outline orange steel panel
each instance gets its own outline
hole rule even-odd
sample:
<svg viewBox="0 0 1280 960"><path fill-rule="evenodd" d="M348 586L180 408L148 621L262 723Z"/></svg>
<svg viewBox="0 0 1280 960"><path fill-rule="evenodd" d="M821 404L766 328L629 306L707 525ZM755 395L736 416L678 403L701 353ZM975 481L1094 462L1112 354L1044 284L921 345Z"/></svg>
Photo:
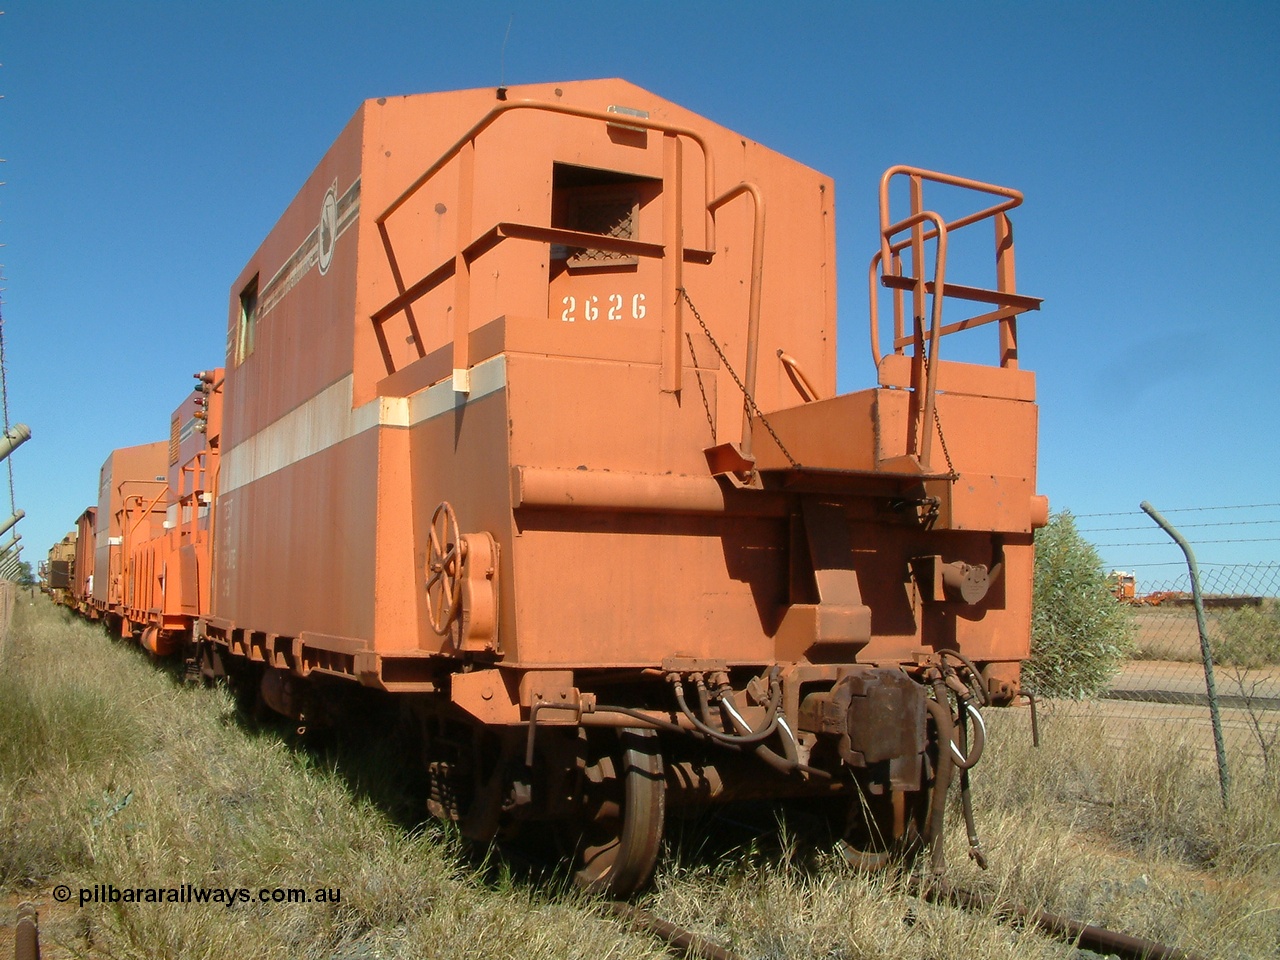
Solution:
<svg viewBox="0 0 1280 960"><path fill-rule="evenodd" d="M120 605L124 599L127 544L148 541L163 529L163 497L166 481L168 453L168 442L159 442L114 450L101 467L95 537L95 576L92 595L99 605L110 607Z"/></svg>
<svg viewBox="0 0 1280 960"><path fill-rule="evenodd" d="M599 666L657 665L665 657L718 657L741 663L765 663L775 659L771 634L786 595L786 521L758 518L666 516L662 517L539 510L525 515L512 574L517 583L519 638L515 655L521 664L565 664Z"/></svg>
<svg viewBox="0 0 1280 960"><path fill-rule="evenodd" d="M675 176L662 132L629 130L579 117L517 108L498 118L378 225L375 218L495 105L491 90L366 101L232 287L228 320L226 461L218 520L218 561L227 578L213 604L216 616L287 636L311 630L364 639L379 650L438 643L404 615L422 609L423 525L440 499L453 501L464 527L483 518L502 544L511 536L509 466L589 462L610 469L706 471L701 452L713 430L695 388L689 344L681 337L677 346L688 382L683 398L656 393L663 341L662 262L648 255L598 269L565 268L534 228L566 227L565 197L616 179L637 189L636 238L658 244L664 238L663 175ZM621 80L513 88L508 96L599 112L614 103L647 110L654 123L695 128L715 155L715 187L752 181L778 200L769 220L773 267L763 275L761 335L785 344L821 391L835 392L832 188L829 179ZM691 139L675 164L685 187L677 205L688 254L681 257L685 286L733 363L744 368L753 212L749 199L729 199L715 212L721 247L714 265L697 262L708 235L704 153ZM451 375L462 329L472 365L486 359L478 335L497 320L508 373L532 365L507 422L471 439L482 407L450 393L448 414L414 423L411 442L388 439L425 403L426 388ZM694 326L698 371L720 441L740 436L741 405L706 336ZM368 561L336 590L302 603L269 585L319 577L318 555L334 555L338 544ZM769 353L758 378L761 404L777 407L795 397L784 367ZM237 363L242 292L258 277L258 317L253 351ZM435 286L376 325L367 318L425 277ZM324 431L322 413L341 408L358 422L304 444L297 437ZM322 223L327 192L338 196L337 232L328 248ZM349 581L378 582L377 596L355 597ZM618 430L617 407L635 408L626 430ZM566 358L516 360L518 350ZM389 438L355 442L357 428ZM518 454L503 458L508 431ZM298 500L331 507L300 512ZM412 528L420 534L409 544L399 532Z"/></svg>
<svg viewBox="0 0 1280 960"><path fill-rule="evenodd" d="M212 601L212 614L267 633L296 637L304 630L340 636L371 638L373 630L378 487L378 434L373 429L328 447L279 470L228 490L226 482L240 479L224 465L215 528L218 568Z"/></svg>
<svg viewBox="0 0 1280 960"><path fill-rule="evenodd" d="M1031 402L1035 400L1035 379L1034 372L941 360L938 364L938 388L940 392L949 392ZM910 357L891 354L882 358L878 369L880 386L906 388L911 386Z"/></svg>
<svg viewBox="0 0 1280 960"><path fill-rule="evenodd" d="M231 287L222 453L215 513L215 622L273 637L339 636L345 655L375 671L381 657L460 653L455 638L437 636L427 621L431 523L438 503L451 503L461 534L493 536L496 570L467 589L496 590L496 650L483 655L511 667L652 666L673 655L759 664L802 657L909 661L924 649L958 643L974 657L1015 661L1026 655L1036 422L1033 376L1022 371L937 361L926 384L919 360L885 356L878 387L835 397L834 195L830 179L619 79L510 89L503 107L490 89L366 101ZM870 616L871 639L858 649L807 649L803 636L777 634L793 597L801 494L815 489L839 505L854 551L848 562ZM913 559L928 556L1004 569L974 607L924 599L910 572ZM736 373L792 456L781 452L760 417L747 419L766 490L740 490L710 472L705 449L744 440L743 398ZM244 350L243 296L258 278L252 353ZM599 119L612 103L648 112L635 126ZM929 519L889 510L904 497L934 504ZM1000 260L1000 291L1013 293L1011 257ZM823 401L802 404L794 370ZM846 598L842 622L857 623L861 608ZM929 233L915 228L918 273Z"/></svg>

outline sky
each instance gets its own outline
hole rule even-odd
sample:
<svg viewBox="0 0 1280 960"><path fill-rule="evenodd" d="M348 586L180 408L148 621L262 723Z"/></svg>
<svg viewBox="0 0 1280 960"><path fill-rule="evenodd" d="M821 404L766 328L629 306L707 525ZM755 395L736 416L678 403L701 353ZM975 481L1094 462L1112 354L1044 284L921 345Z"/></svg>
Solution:
<svg viewBox="0 0 1280 960"><path fill-rule="evenodd" d="M1040 414L1039 488L1055 511L1069 509L1108 567L1139 571L1139 581L1175 577L1182 555L1137 507L1146 499L1184 528L1203 566L1280 561L1280 450L1274 413L1280 340L1280 3L1104 3L634 2L613 4L389 2L0 0L0 235L9 422L29 424L34 438L11 455L26 560L38 560L96 497L97 471L111 449L166 438L169 415L192 386L191 373L223 363L228 290L243 266L363 99L401 94L618 75L832 176L836 184L841 390L862 389L875 381L866 338L866 264L876 244L877 178L891 164L907 163L1020 188L1027 200L1016 213L1019 290L1045 299L1020 325L1021 366L1036 371Z"/></svg>

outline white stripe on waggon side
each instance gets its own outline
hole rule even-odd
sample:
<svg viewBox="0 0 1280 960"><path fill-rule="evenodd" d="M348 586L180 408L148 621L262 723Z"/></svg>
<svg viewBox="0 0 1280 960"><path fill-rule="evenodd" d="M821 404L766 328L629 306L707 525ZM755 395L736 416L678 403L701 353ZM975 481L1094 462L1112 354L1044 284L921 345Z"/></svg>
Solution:
<svg viewBox="0 0 1280 960"><path fill-rule="evenodd" d="M219 492L227 493L284 469L326 449L378 426L407 427L435 418L506 387L505 355L497 355L471 368L471 393L456 394L449 378L408 398L378 398L358 408L352 408L353 377L349 374L229 450L223 455L219 480Z"/></svg>

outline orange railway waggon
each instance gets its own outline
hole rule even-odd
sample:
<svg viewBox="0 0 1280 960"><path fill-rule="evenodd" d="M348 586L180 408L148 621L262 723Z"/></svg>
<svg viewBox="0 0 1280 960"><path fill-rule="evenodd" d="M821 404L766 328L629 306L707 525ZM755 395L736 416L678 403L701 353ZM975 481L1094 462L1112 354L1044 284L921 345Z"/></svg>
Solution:
<svg viewBox="0 0 1280 960"><path fill-rule="evenodd" d="M833 183L825 176L622 80L606 80L377 99L363 104L231 287L225 367L199 374L198 390L171 416L169 441L114 452L104 467L99 502L80 519L69 601L161 653L182 649L193 669L254 684L265 704L306 724L335 719L324 693L347 680L401 698L422 732L431 810L480 840L540 822L567 836L579 881L620 896L638 889L653 872L667 810L739 798L813 797L844 811L843 850L866 865L931 846L939 866L946 792L980 756L983 707L1015 702L1029 643L1034 529L1047 522L1048 502L1037 494L1034 375L1018 367L1016 317L1040 303L1016 291L1011 211L1022 196L1007 188L903 166L883 176L878 237L868 245L874 387L837 394ZM947 272L949 248L973 238L992 269L980 285L959 285ZM990 364L946 359L955 335L991 339ZM968 206L944 218L928 202L936 195Z"/></svg>

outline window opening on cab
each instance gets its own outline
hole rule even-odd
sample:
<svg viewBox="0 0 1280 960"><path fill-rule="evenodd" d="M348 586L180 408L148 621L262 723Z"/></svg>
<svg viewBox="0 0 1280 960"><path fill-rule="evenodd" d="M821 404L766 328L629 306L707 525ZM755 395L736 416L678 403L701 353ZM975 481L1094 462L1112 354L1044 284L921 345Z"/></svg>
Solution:
<svg viewBox="0 0 1280 960"><path fill-rule="evenodd" d="M640 209L660 193L660 181L618 172L557 163L553 167L552 227L623 239L639 239ZM566 270L579 271L633 267L639 262L636 256L595 248L574 247L559 244L551 246L552 277Z"/></svg>
<svg viewBox="0 0 1280 960"><path fill-rule="evenodd" d="M236 363L242 363L254 350L259 312L258 307L258 298L259 278L256 274L240 293L240 314L237 340Z"/></svg>

